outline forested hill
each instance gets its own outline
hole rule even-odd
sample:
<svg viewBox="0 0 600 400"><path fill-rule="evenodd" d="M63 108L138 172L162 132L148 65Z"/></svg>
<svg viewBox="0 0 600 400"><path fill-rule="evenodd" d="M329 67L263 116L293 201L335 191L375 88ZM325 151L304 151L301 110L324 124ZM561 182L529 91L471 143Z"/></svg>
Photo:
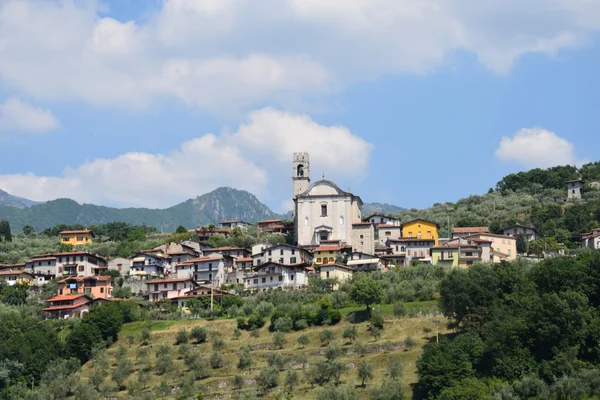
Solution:
<svg viewBox="0 0 600 400"><path fill-rule="evenodd" d="M565 243L573 247L578 246L577 235L590 231L592 227L600 226L600 191L589 185L592 180L600 180L600 162L586 164L581 169L571 166L559 166L546 169L538 169L507 175L484 195L474 195L461 199L455 203L436 203L431 207L423 210L411 209L398 214L404 222L419 217L437 221L442 227L441 236L448 236L448 227L475 226L488 226L492 232L497 232L501 229L518 221L519 223L535 227L548 243ZM567 202L566 180L580 178L584 179L585 189L583 202Z"/></svg>
<svg viewBox="0 0 600 400"><path fill-rule="evenodd" d="M222 187L211 192L186 201L177 205L165 209L125 208L121 209L87 204L81 204L69 199L59 199L25 208L19 208L8 206L0 206L0 220L9 220L12 231L20 231L25 225L30 224L38 231L61 224L68 224L96 225L112 222L124 222L136 225L144 225L151 226L168 231L174 231L180 224L191 229L202 225L217 224L222 220L237 219L252 222L263 219L276 218L280 217L250 193L245 191Z"/></svg>

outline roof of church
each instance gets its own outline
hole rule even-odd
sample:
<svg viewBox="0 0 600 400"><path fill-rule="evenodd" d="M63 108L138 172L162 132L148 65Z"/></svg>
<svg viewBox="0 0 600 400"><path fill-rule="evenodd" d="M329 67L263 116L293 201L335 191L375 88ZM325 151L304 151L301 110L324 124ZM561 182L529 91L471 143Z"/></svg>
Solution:
<svg viewBox="0 0 600 400"><path fill-rule="evenodd" d="M344 191L337 185L333 182L328 180L323 179L318 181L317 181L309 186L307 190L301 193L296 196L297 198L302 197L313 197L309 193L314 187L322 185L326 185L331 187L337 191L338 195L346 196L350 196L357 199L361 205L363 204L362 199L358 196L354 195L353 193Z"/></svg>

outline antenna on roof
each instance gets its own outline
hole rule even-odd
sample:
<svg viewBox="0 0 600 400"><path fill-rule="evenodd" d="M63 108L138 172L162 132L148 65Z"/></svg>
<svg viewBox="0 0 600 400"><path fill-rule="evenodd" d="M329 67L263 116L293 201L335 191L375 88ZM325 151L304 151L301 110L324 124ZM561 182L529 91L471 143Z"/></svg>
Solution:
<svg viewBox="0 0 600 400"><path fill-rule="evenodd" d="M322 177L322 179L325 180L325 175L323 170Z"/></svg>

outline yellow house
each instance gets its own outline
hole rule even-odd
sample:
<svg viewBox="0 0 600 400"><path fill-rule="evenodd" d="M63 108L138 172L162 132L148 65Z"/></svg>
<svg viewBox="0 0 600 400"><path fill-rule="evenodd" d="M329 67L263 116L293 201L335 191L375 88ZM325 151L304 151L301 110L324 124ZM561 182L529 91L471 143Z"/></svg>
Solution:
<svg viewBox="0 0 600 400"><path fill-rule="evenodd" d="M402 224L402 238L413 238L434 239L435 243L435 246L438 246L438 240L439 236L438 233L440 226L438 223L420 218Z"/></svg>
<svg viewBox="0 0 600 400"><path fill-rule="evenodd" d="M326 245L318 247L314 251L314 262L316 265L331 264L336 263L336 258L338 254L344 247L342 246L336 246Z"/></svg>
<svg viewBox="0 0 600 400"><path fill-rule="evenodd" d="M70 244L74 246L91 244L92 240L95 236L91 230L67 230L59 232L60 240L61 244Z"/></svg>

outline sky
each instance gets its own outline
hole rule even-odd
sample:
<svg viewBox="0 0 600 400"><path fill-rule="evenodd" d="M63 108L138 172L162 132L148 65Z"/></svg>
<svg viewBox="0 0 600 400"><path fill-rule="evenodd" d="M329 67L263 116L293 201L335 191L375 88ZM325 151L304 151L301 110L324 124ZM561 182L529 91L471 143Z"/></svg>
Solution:
<svg viewBox="0 0 600 400"><path fill-rule="evenodd" d="M39 202L67 196L79 202L121 207L165 208L223 186L248 190L278 213L292 209L292 152L310 152L312 181L326 177L369 202L383 202L416 209L485 192L507 173L566 164L577 165L600 159L600 77L600 0L251 0L0 0L0 189Z"/></svg>

